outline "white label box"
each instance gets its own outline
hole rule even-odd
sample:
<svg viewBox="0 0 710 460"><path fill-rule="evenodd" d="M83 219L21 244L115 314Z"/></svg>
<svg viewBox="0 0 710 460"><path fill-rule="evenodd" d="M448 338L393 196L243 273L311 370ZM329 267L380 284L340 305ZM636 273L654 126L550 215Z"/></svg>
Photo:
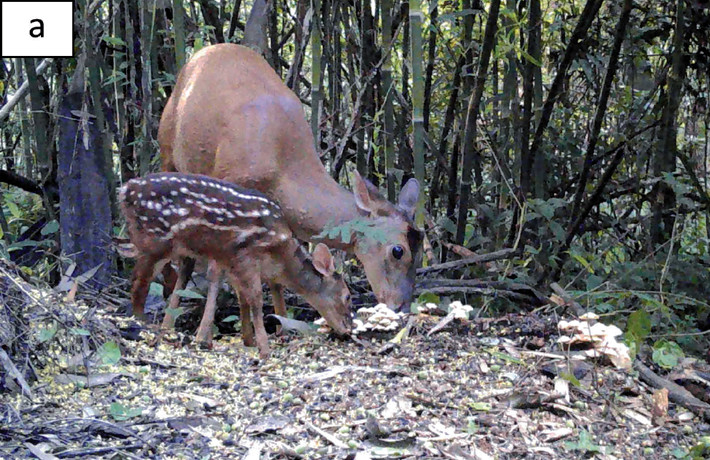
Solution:
<svg viewBox="0 0 710 460"><path fill-rule="evenodd" d="M1 31L0 52L0 57L73 57L73 1L16 1L0 0Z"/></svg>

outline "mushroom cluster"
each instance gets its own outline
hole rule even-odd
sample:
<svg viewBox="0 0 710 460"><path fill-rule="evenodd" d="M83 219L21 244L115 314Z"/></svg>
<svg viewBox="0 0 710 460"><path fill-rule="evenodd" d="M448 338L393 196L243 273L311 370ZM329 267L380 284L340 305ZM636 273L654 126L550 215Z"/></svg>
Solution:
<svg viewBox="0 0 710 460"><path fill-rule="evenodd" d="M622 331L618 327L597 322L599 316L590 312L581 316L579 320L566 321L562 320L558 324L558 328L562 334L557 341L563 348L568 349L575 345L585 344L591 347L581 353L589 357L606 356L618 368L629 368L631 364L628 346L617 341L616 337L622 335Z"/></svg>
<svg viewBox="0 0 710 460"><path fill-rule="evenodd" d="M455 319L468 319L470 313L474 309L469 305L465 305L461 302L457 300L450 303L449 308L449 312L453 317Z"/></svg>
<svg viewBox="0 0 710 460"><path fill-rule="evenodd" d="M356 335L363 332L370 331L393 331L400 327L399 320L406 314L402 313L396 313L387 307L383 302L374 307L368 308L362 308L357 311L358 319L354 320L355 330L352 332Z"/></svg>

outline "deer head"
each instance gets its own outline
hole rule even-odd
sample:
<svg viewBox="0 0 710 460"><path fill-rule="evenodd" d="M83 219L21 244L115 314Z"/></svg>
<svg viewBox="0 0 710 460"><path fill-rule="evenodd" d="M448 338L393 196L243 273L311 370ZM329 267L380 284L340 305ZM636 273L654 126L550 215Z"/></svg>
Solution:
<svg viewBox="0 0 710 460"><path fill-rule="evenodd" d="M292 244L296 245L295 257L289 258L284 262L288 265L281 280L288 287L293 289L302 296L321 314L333 331L342 336L350 334L353 327L351 311L351 298L349 290L342 276L335 271L335 265L331 254L326 244L318 243L311 257L300 244L293 240ZM271 257L284 257L280 253ZM291 260L299 262L291 264Z"/></svg>
<svg viewBox="0 0 710 460"><path fill-rule="evenodd" d="M420 189L417 179L410 179L401 190L397 206L391 203L380 195L376 187L356 172L354 193L357 206L368 215L383 238L359 238L355 247L355 254L363 264L367 276L378 300L385 303L393 310L408 312L413 295L416 270L421 261L421 245L424 233L416 227L413 220Z"/></svg>

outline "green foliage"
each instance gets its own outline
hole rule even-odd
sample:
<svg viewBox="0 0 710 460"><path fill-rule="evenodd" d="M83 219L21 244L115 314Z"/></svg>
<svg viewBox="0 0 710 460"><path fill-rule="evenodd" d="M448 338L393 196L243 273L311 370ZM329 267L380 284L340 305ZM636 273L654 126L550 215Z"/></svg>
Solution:
<svg viewBox="0 0 710 460"><path fill-rule="evenodd" d="M163 285L160 284L155 282L150 283L149 291L149 295L159 297L163 297Z"/></svg>
<svg viewBox="0 0 710 460"><path fill-rule="evenodd" d="M71 334L83 336L90 336L91 334L88 330L81 328L71 328L69 331Z"/></svg>
<svg viewBox="0 0 710 460"><path fill-rule="evenodd" d="M691 448L689 452L689 457L693 460L700 460L710 458L710 436L703 436L696 445Z"/></svg>
<svg viewBox="0 0 710 460"><path fill-rule="evenodd" d="M139 407L129 407L117 402L115 402L110 405L109 409L109 413L114 420L119 421L124 421L141 415L143 409Z"/></svg>
<svg viewBox="0 0 710 460"><path fill-rule="evenodd" d="M634 356L642 344L650 334L652 325L650 315L644 310L637 310L629 315L627 323L627 328L625 336L626 340L630 347Z"/></svg>
<svg viewBox="0 0 710 460"><path fill-rule="evenodd" d="M392 231L369 219L362 218L358 218L343 223L335 226L332 222L326 226L322 232L314 237L314 239L322 239L339 240L346 244L350 244L353 237L357 237L357 242L366 249L371 244L385 244L392 239Z"/></svg>
<svg viewBox="0 0 710 460"><path fill-rule="evenodd" d="M180 289L182 290L178 290L174 291L177 295L183 298L194 299L204 299L204 296L197 292L187 289Z"/></svg>
<svg viewBox="0 0 710 460"><path fill-rule="evenodd" d="M58 329L57 324L53 322L49 326L41 328L39 330L37 333L37 340L41 343L47 342L53 338L56 334Z"/></svg>
<svg viewBox="0 0 710 460"><path fill-rule="evenodd" d="M674 342L665 340L659 340L654 344L652 357L655 363L661 367L667 369L671 369L677 365L680 359L684 358L684 353L678 344Z"/></svg>
<svg viewBox="0 0 710 460"><path fill-rule="evenodd" d="M581 382L577 379L573 373L569 372L560 372L559 376L563 379L570 383L574 386L578 388L581 388Z"/></svg>
<svg viewBox="0 0 710 460"><path fill-rule="evenodd" d="M231 322L235 322L239 320L239 316L235 315L230 315L223 319L222 322L227 322L225 323Z"/></svg>
<svg viewBox="0 0 710 460"><path fill-rule="evenodd" d="M121 355L120 349L118 345L114 341L110 341L103 344L98 350L98 355L102 363L106 365L115 365L120 361Z"/></svg>
<svg viewBox="0 0 710 460"><path fill-rule="evenodd" d="M43 235L47 235L56 233L59 229L59 223L57 220L53 220L49 222L42 228L42 229L40 233Z"/></svg>
<svg viewBox="0 0 710 460"><path fill-rule="evenodd" d="M179 307L175 308L166 308L165 310L165 314L170 316L174 318L177 318L184 314L186 310L184 307Z"/></svg>
<svg viewBox="0 0 710 460"><path fill-rule="evenodd" d="M609 453L609 449L599 445L593 442L593 438L589 432L585 430L580 430L579 437L578 441L568 441L564 443L565 447L571 451L581 451L587 453L600 453L604 454Z"/></svg>

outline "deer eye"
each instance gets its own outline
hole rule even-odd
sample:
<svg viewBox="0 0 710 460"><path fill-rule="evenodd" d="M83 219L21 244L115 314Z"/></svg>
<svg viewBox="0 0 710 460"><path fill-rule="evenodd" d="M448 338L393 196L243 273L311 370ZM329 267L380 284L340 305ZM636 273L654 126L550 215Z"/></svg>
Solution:
<svg viewBox="0 0 710 460"><path fill-rule="evenodd" d="M398 260L402 258L404 254L404 249L399 245L395 245L392 249L392 255L394 258Z"/></svg>

